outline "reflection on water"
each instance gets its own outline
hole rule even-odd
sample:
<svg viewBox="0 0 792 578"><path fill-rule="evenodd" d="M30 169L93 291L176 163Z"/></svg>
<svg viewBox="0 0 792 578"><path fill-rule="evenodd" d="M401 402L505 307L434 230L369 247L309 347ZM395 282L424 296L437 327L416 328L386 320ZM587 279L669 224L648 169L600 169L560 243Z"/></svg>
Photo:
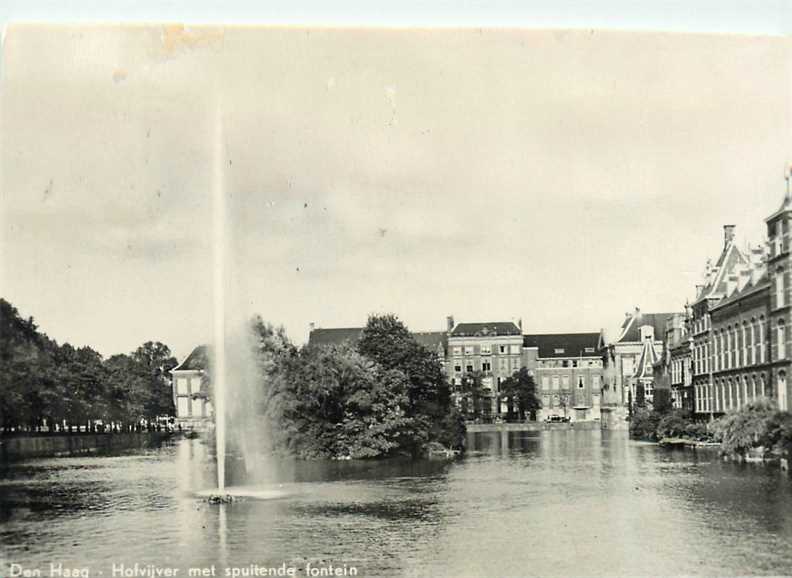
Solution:
<svg viewBox="0 0 792 578"><path fill-rule="evenodd" d="M714 452L666 451L651 445L628 441L623 432L546 431L471 435L469 455L459 461L319 462L283 462L275 484L290 495L283 500L238 502L225 506L211 506L195 498L194 492L212 487L215 475L212 451L200 440L184 440L139 454L30 461L0 470L0 558L48 571L50 561L86 566L109 577L112 563L166 565L185 569L191 566L277 566L284 562L302 568L305 563L355 566L366 576L716 575L785 574L792 568L792 480L773 468L723 463ZM238 483L243 478L231 462L228 475Z"/></svg>

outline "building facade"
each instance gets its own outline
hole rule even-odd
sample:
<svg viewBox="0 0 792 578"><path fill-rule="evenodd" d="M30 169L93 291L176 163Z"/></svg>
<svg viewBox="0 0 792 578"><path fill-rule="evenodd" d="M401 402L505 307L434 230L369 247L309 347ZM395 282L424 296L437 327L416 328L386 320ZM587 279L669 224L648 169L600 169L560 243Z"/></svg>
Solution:
<svg viewBox="0 0 792 578"><path fill-rule="evenodd" d="M524 335L523 340L523 365L533 373L537 386L537 394L540 398L542 408L538 415L539 419L551 416L567 417L572 421L600 420L601 399L603 372L603 362L599 352L601 333L541 334Z"/></svg>
<svg viewBox="0 0 792 578"><path fill-rule="evenodd" d="M213 414L212 404L208 392L208 385L206 377L208 366L208 347L204 345L196 347L172 372L172 389L177 422L182 428L191 429L203 429L212 418Z"/></svg>
<svg viewBox="0 0 792 578"><path fill-rule="evenodd" d="M542 408L536 415L537 419L555 415L567 417L572 421L599 419L600 413L603 366L600 354L601 332L554 334L522 334L521 322L497 321L478 323L455 323L451 315L447 319L446 332L412 333L416 340L438 356L451 385L458 388L467 377L475 373L480 379L487 398L482 411L484 419L496 419L508 414L508 401L500 396L502 383L522 368L526 368L535 379ZM319 346L360 340L363 328L312 329L309 335L309 344Z"/></svg>
<svg viewBox="0 0 792 578"><path fill-rule="evenodd" d="M735 227L731 225L724 225L724 243L719 257L714 266L708 260L705 271L704 283L696 287L696 297L691 306L691 320L690 324L692 365L692 384L694 395L694 412L701 415L705 414L712 415L713 409L712 324L710 310L737 287L738 269L748 265L748 259L739 249L735 241Z"/></svg>
<svg viewBox="0 0 792 578"><path fill-rule="evenodd" d="M691 341L689 332L690 322L690 307L687 306L684 313L673 314L667 321L665 341L666 345L667 378L671 396L672 406L676 409L685 409L691 412L694 410L694 399L692 385L692 364Z"/></svg>
<svg viewBox="0 0 792 578"><path fill-rule="evenodd" d="M630 404L637 399L637 386L641 379L647 380L653 371L651 364L645 372L640 359L646 360L645 351L647 340L652 350L652 356L655 362L662 357L664 350L663 338L666 330L666 322L674 313L644 313L637 307L633 313L626 313L617 338L608 344L601 340L600 349L603 365L602 420L608 428L626 428Z"/></svg>

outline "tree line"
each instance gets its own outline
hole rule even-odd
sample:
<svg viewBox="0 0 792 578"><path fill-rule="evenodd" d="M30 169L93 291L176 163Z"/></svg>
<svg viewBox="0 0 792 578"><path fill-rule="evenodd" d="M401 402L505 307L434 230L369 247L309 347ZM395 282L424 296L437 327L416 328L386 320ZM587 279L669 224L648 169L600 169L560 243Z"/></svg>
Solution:
<svg viewBox="0 0 792 578"><path fill-rule="evenodd" d="M117 354L106 359L90 347L75 347L67 343L59 344L39 330L33 318L23 318L12 304L0 297L0 431L40 431L46 426L51 431L81 427L105 429L108 423L122 428L174 414L173 400L170 382L170 372L177 364L168 347L160 342L147 342L129 354Z"/></svg>
<svg viewBox="0 0 792 578"><path fill-rule="evenodd" d="M482 375L467 376L455 387L450 386L438 354L424 347L394 314L370 316L359 340L335 345L295 347L281 328L276 328L259 318L254 319L255 353L266 394L265 411L269 419L271 440L276 451L307 458L328 457L366 458L399 455L422 455L434 449L460 449L464 445L465 421L481 415L490 400L489 393L482 386ZM539 407L532 375L522 369L502 384L501 395L507 397L511 415L524 417Z"/></svg>

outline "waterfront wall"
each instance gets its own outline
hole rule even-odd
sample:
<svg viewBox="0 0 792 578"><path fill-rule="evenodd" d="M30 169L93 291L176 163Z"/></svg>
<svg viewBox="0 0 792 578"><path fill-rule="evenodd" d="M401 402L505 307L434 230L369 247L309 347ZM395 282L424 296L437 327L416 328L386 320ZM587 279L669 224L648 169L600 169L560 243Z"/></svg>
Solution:
<svg viewBox="0 0 792 578"><path fill-rule="evenodd" d="M44 435L40 434L4 436L0 437L0 463L33 458L68 456L96 453L102 453L130 449L144 449L150 447L154 447L173 434L168 432L132 432L130 433L87 433Z"/></svg>
<svg viewBox="0 0 792 578"><path fill-rule="evenodd" d="M556 430L583 430L585 431L602 429L599 421L583 421L560 423L537 422L511 423L471 424L466 425L468 433L492 432L515 431L533 431Z"/></svg>

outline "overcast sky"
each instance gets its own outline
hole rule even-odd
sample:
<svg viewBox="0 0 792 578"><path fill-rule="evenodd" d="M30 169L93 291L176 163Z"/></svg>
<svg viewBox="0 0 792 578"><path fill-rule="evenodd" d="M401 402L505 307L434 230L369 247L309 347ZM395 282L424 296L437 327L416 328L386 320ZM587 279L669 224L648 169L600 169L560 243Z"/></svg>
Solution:
<svg viewBox="0 0 792 578"><path fill-rule="evenodd" d="M480 30L187 29L152 27L21 27L8 28L3 49L1 293L54 339L93 346L105 355L132 350L146 340L162 340L180 357L212 335L212 193L218 166L229 217L229 290L235 319L255 312L286 328L295 342L305 341L310 321L324 327L362 325L371 312L395 312L414 330L440 330L451 313L460 321L522 319L525 332L612 330L635 305L647 311L680 309L699 280L707 257L716 257L722 245L722 224L736 224L739 238L756 244L764 239L763 219L777 208L784 194L784 170L792 158L790 40L780 37L575 31L559 32ZM214 146L219 118L224 147Z"/></svg>

